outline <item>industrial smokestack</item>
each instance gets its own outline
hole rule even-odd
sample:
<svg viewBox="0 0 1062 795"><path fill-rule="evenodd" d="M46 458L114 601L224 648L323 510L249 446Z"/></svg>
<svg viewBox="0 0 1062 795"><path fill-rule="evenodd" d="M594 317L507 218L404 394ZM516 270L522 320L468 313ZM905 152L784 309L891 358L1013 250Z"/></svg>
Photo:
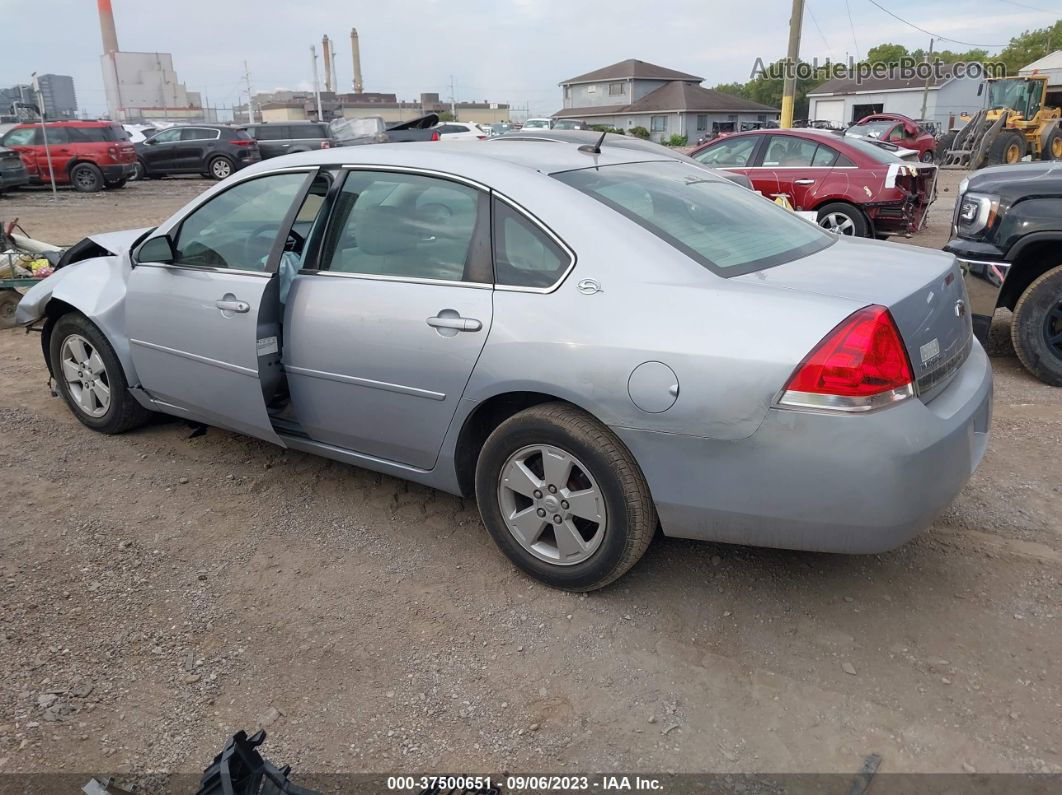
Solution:
<svg viewBox="0 0 1062 795"><path fill-rule="evenodd" d="M355 93L359 94L363 92L363 86L360 59L360 50L358 34L356 28L352 28L351 33L352 58L353 64L353 89ZM104 3L104 0L99 1Z"/></svg>
<svg viewBox="0 0 1062 795"><path fill-rule="evenodd" d="M119 51L116 30L111 2L111 0L97 0L102 38L103 48L105 54L110 54Z"/></svg>
<svg viewBox="0 0 1062 795"><path fill-rule="evenodd" d="M322 39L323 65L324 69L325 87L326 92L333 92L332 69L332 59L329 36L324 35Z"/></svg>

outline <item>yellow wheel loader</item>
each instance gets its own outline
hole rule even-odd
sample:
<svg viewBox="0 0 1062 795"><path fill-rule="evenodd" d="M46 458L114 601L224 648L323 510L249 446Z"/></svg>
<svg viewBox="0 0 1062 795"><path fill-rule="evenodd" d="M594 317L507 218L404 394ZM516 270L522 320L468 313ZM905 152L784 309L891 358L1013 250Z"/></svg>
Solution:
<svg viewBox="0 0 1062 795"><path fill-rule="evenodd" d="M963 128L947 136L954 139L940 148L944 153L940 163L942 168L975 170L986 166L1017 163L1030 153L1035 160L1062 160L1062 133L1059 108L1048 105L1048 77L1035 74L1029 76L990 79L986 81L987 99L986 107L975 114Z"/></svg>

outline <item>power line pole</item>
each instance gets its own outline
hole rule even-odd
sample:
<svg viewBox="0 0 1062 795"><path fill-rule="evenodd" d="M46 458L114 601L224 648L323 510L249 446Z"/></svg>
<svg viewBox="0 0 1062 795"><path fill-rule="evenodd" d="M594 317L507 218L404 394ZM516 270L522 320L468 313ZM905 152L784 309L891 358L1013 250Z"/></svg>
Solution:
<svg viewBox="0 0 1062 795"><path fill-rule="evenodd" d="M451 109L451 115L453 121L457 121L455 94L454 80L453 75L450 76L451 102L450 101Z"/></svg>
<svg viewBox="0 0 1062 795"><path fill-rule="evenodd" d="M790 23L790 31L786 67L786 72L784 78L780 128L792 128L793 122L796 87L796 70L799 60L799 56L804 0L793 0Z"/></svg>
<svg viewBox="0 0 1062 795"><path fill-rule="evenodd" d="M923 90L920 120L921 119L925 121L927 112L928 94L930 83L930 77L927 73L926 81ZM933 53L935 39L931 38L929 48L925 60L927 64L931 63L931 57Z"/></svg>
<svg viewBox="0 0 1062 795"><path fill-rule="evenodd" d="M248 123L254 123L255 121L253 106L253 92L250 74L246 59L244 62L245 70L245 74L244 76L246 84L248 99L247 109L248 113Z"/></svg>
<svg viewBox="0 0 1062 795"><path fill-rule="evenodd" d="M317 56L315 46L311 45L310 49L312 56L313 80L313 84L318 116L318 121L323 121L323 116L321 99L319 87L319 83L317 65Z"/></svg>

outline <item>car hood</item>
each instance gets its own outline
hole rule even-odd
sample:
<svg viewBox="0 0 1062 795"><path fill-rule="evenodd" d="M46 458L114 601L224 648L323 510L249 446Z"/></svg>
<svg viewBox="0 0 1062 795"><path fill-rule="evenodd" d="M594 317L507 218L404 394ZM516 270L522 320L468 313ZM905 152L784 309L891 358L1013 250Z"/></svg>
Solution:
<svg viewBox="0 0 1062 795"><path fill-rule="evenodd" d="M1032 197L1038 195L1057 195L1062 189L1062 163L1050 162L1022 163L988 168L976 172L969 177L968 190L1005 196L1012 199Z"/></svg>
<svg viewBox="0 0 1062 795"><path fill-rule="evenodd" d="M87 237L111 255L118 255L128 252L132 246L146 234L152 230L153 226L135 229L94 234Z"/></svg>

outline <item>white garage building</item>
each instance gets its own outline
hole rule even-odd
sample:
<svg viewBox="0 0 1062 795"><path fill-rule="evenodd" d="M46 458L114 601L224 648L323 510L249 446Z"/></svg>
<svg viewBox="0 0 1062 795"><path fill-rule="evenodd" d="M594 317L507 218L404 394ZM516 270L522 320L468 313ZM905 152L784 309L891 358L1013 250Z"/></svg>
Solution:
<svg viewBox="0 0 1062 795"><path fill-rule="evenodd" d="M898 113L917 119L922 118L923 93L927 94L925 118L947 126L964 112L973 113L982 108L984 83L981 77L955 77L951 65L945 65L940 76L930 78L928 89L924 80L917 78L892 77L863 79L858 81L854 78L837 78L830 80L809 92L809 119L830 121L847 126L872 113Z"/></svg>

